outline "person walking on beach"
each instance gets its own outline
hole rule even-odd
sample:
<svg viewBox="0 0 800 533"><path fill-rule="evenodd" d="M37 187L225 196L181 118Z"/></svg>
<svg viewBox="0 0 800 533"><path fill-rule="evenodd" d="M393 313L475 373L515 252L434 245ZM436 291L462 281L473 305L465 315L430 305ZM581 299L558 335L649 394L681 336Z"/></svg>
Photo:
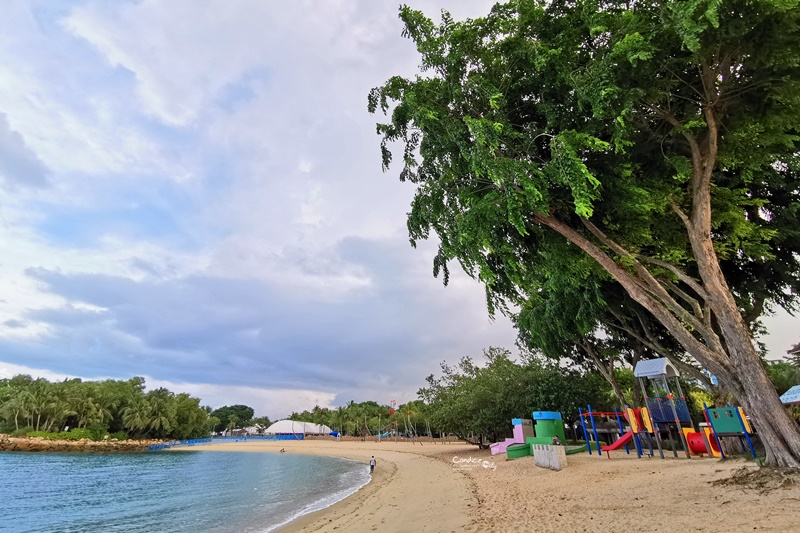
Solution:
<svg viewBox="0 0 800 533"><path fill-rule="evenodd" d="M371 475L374 471L375 466L376 464L376 460L374 456L372 456L369 463L370 467L370 473Z"/></svg>

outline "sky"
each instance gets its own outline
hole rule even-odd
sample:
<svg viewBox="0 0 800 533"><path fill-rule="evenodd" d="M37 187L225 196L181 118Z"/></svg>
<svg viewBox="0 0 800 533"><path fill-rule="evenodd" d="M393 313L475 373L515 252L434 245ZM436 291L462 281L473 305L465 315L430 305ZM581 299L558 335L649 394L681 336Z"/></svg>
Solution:
<svg viewBox="0 0 800 533"><path fill-rule="evenodd" d="M241 402L274 419L304 409L366 400L406 402L442 362L479 355L486 346L513 347L516 334L506 318L489 319L481 285L456 270L447 288L431 275L435 242L410 248L405 223L414 188L398 181L399 167L383 174L375 123L383 118L367 113L367 93L391 76L416 74L420 56L403 36L397 2L381 0L169 0L110 1L4 0L0 29L0 378L25 373L48 378L121 379L144 375L148 386L194 394L213 407ZM486 14L493 2L482 0L408 0L408 4L435 18L445 8L458 19ZM796 320L782 315L768 321L767 346L776 359L797 341Z"/></svg>

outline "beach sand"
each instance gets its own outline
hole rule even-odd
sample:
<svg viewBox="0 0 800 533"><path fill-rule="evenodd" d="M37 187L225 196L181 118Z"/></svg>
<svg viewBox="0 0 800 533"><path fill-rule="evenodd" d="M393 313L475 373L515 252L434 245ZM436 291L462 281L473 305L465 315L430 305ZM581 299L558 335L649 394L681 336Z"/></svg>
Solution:
<svg viewBox="0 0 800 533"><path fill-rule="evenodd" d="M367 532L376 531L409 532L493 531L500 532L580 532L638 530L661 531L772 531L777 532L800 531L800 485L790 482L765 488L712 485L713 481L728 478L741 468L757 469L754 464L736 460L722 461L707 458L677 459L637 458L634 453L612 452L611 460L583 454L568 456L568 468L558 472L537 467L531 456L507 462L505 455L494 456L471 445L398 442L345 442L310 440L302 441L257 441L197 446L196 450L212 451L279 452L337 456L367 462L372 454L378 461L373 480L354 495L326 509L300 518L280 530L291 532Z"/></svg>

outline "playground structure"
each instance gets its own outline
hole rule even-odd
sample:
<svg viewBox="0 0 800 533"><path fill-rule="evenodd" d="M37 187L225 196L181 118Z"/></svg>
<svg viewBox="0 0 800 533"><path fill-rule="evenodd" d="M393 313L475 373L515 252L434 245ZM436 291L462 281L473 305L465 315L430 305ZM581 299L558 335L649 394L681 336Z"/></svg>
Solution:
<svg viewBox="0 0 800 533"><path fill-rule="evenodd" d="M503 448L509 459L514 459L534 454L534 447L538 445L552 445L555 439L562 443L566 442L563 419L559 412L543 411L537 411L532 413L535 427L529 426L531 430L528 435L524 434L523 419L513 419L515 432L513 438L490 445L493 455L501 452L494 451ZM586 446L564 446L564 453L567 455L582 452Z"/></svg>
<svg viewBox="0 0 800 533"><path fill-rule="evenodd" d="M721 408L710 408L704 403L704 414L707 426L701 425L702 434L706 448L711 456L726 458L720 442L720 438L733 437L738 439L743 453L747 453L746 445L754 459L756 455L751 438L753 431L742 408L729 406Z"/></svg>
<svg viewBox="0 0 800 533"><path fill-rule="evenodd" d="M624 446L627 453L630 453L628 446L632 438L632 432L626 433L620 417L620 413L616 410L612 412L605 412L593 411L589 405L586 412L579 408L579 418L584 437L587 443L587 452L592 456L592 437L598 454L601 454L601 445L603 450L610 449L618 449ZM612 445L606 447L600 439L600 434L605 434L607 441L615 440ZM606 419L599 424L595 417ZM590 425L591 433L587 427L587 418Z"/></svg>
<svg viewBox="0 0 800 533"><path fill-rule="evenodd" d="M755 453L750 436L753 431L742 409L728 406L723 408L709 408L704 404L705 424L700 424L700 431L695 431L686 401L678 379L679 373L666 358L638 362L634 370L634 376L638 381L643 393L646 407L635 409L628 407L623 415L630 427L629 431L625 431L619 412L607 413L592 412L590 405L587 413L580 412L583 430L588 444L590 436L584 419L589 418L599 457L604 450L610 459L610 452L625 447L626 453L630 453L629 444L634 444L638 457L645 455L654 457L654 443L662 459L665 459L662 432L667 433L674 457L679 457L675 443L679 442L685 457L708 455L714 457L725 458L719 438L734 437L739 439L742 451L746 453L745 442L754 458ZM614 417L619 428L617 441L605 446L600 445L595 416ZM678 396L673 395L669 379L674 379L673 384ZM587 451L592 454L590 444Z"/></svg>
<svg viewBox="0 0 800 533"><path fill-rule="evenodd" d="M497 455L502 453L506 453L508 447L512 445L524 445L526 437L534 437L533 422L529 419L522 419L517 418L512 419L513 431L513 437L504 439L504 441L491 444L490 449L492 455Z"/></svg>

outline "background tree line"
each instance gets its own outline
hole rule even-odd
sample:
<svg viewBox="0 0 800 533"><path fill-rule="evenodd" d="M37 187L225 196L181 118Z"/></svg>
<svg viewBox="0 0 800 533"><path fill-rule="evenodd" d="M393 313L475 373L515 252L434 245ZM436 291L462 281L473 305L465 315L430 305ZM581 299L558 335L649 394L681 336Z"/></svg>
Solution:
<svg viewBox="0 0 800 533"><path fill-rule="evenodd" d="M288 419L326 425L342 434L359 437L381 434L418 436L452 434L479 444L499 440L511 434L511 418L529 418L534 410L560 411L569 425L578 419L578 409L591 404L594 410L608 410L619 405L619 394L624 404L640 405L638 390L631 368L614 368L614 384L587 361L566 367L544 357L528 355L516 358L506 349L491 347L484 351L482 362L465 356L455 365L442 364L441 377L428 376L426 387L419 389L419 399L395 407L367 401L328 408L317 406L310 410L290 413ZM124 438L182 439L199 438L246 427L261 434L272 424L268 417L254 417L254 408L239 404L213 409L200 405L200 400L184 393L176 394L164 388L144 392L144 378L136 377L126 380L85 381L74 379L57 382L19 375L0 381L0 433L23 435L67 432L76 438ZM800 357L764 364L778 395L800 383ZM713 392L702 382L688 375L684 382L692 412L699 422L702 403L710 401ZM800 409L793 409L792 415L800 420Z"/></svg>
<svg viewBox="0 0 800 533"><path fill-rule="evenodd" d="M125 380L83 381L79 379L69 379L59 382L51 382L43 378L33 379L28 375L18 375L8 379L0 379L0 433L19 435L69 432L73 437L101 439L107 435L112 438L161 439L185 439L206 437L220 420L210 415L211 408L200 406L200 400L185 393L174 393L162 387L145 393L145 380L141 376Z"/></svg>
<svg viewBox="0 0 800 533"><path fill-rule="evenodd" d="M398 405L382 405L375 401L366 401L358 403L351 401L344 405L331 408L316 406L311 411L292 412L287 419L325 425L345 436L356 436L360 437L383 434L395 434L423 436L439 432L439 429L431 426L429 416L429 407L423 400L416 400Z"/></svg>

